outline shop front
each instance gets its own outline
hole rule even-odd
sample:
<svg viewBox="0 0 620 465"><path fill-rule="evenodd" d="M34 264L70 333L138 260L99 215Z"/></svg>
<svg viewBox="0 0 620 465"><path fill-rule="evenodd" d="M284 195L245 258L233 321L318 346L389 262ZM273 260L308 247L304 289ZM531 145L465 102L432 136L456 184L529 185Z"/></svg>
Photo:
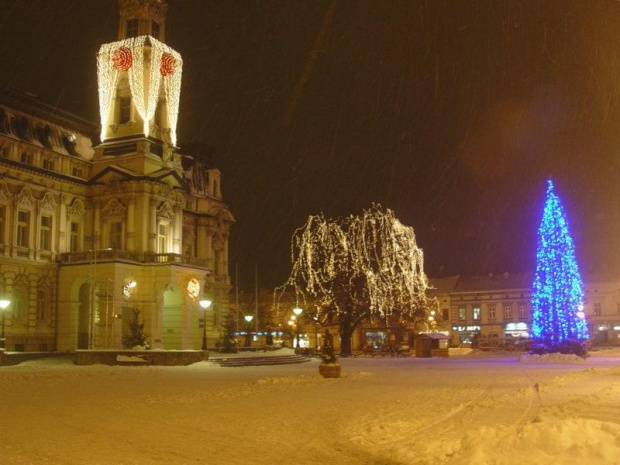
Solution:
<svg viewBox="0 0 620 465"><path fill-rule="evenodd" d="M481 326L477 325L464 325L462 326L452 326L452 334L451 343L456 346L460 346L469 347L472 345L473 341L479 338L481 333Z"/></svg>

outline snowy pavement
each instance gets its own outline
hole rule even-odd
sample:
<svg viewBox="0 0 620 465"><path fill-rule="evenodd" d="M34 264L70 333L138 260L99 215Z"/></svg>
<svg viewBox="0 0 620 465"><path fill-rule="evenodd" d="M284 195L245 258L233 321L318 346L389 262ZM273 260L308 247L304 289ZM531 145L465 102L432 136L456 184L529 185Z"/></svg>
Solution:
<svg viewBox="0 0 620 465"><path fill-rule="evenodd" d="M0 464L353 464L620 464L620 352L600 351L581 364L568 360L518 362L518 354L463 353L449 359L379 358L342 359L343 378L325 380L318 375L318 361L297 365L233 368L222 368L206 361L187 367L135 367L73 366L69 360L51 359L0 368L0 418L2 422Z"/></svg>

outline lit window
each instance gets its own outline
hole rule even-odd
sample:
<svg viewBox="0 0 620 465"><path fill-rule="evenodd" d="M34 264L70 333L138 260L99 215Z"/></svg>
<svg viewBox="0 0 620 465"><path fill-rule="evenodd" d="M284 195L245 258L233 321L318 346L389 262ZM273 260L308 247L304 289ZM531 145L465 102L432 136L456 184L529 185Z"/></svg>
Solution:
<svg viewBox="0 0 620 465"><path fill-rule="evenodd" d="M158 253L167 253L168 231L168 224L160 223L158 227Z"/></svg>
<svg viewBox="0 0 620 465"><path fill-rule="evenodd" d="M22 211L18 211L17 231L16 244L19 247L29 247L29 221L30 213Z"/></svg>
<svg viewBox="0 0 620 465"><path fill-rule="evenodd" d="M110 225L110 247L114 249L122 249L122 222L112 222Z"/></svg>
<svg viewBox="0 0 620 465"><path fill-rule="evenodd" d="M508 304L509 305L504 305L504 319L507 320L512 320L512 306Z"/></svg>
<svg viewBox="0 0 620 465"><path fill-rule="evenodd" d="M52 218L49 216L41 216L40 225L40 249L47 251L51 250L51 234Z"/></svg>
<svg viewBox="0 0 620 465"><path fill-rule="evenodd" d="M598 302L595 302L593 306L593 314L596 316L598 316L602 314L602 303Z"/></svg>
<svg viewBox="0 0 620 465"><path fill-rule="evenodd" d="M79 223L75 222L70 222L70 242L69 246L70 252L76 252L80 250L80 227Z"/></svg>
<svg viewBox="0 0 620 465"><path fill-rule="evenodd" d="M465 321L466 319L466 309L464 308L459 308L458 313L459 311L459 321Z"/></svg>
<svg viewBox="0 0 620 465"><path fill-rule="evenodd" d="M481 311L480 307L474 307L473 310L473 320L480 320L481 316Z"/></svg>
<svg viewBox="0 0 620 465"><path fill-rule="evenodd" d="M138 19L131 19L126 22L126 36L127 38L136 37L138 36Z"/></svg>
<svg viewBox="0 0 620 465"><path fill-rule="evenodd" d="M488 307L488 314L489 320L490 322L494 322L496 319L496 307L493 305Z"/></svg>

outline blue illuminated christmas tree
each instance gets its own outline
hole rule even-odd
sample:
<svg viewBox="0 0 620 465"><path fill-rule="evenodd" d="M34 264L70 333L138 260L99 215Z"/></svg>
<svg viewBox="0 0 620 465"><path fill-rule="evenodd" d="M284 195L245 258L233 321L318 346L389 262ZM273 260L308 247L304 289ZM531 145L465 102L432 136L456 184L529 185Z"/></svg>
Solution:
<svg viewBox="0 0 620 465"><path fill-rule="evenodd" d="M532 333L535 344L549 352L563 351L562 346L573 341L577 343L584 342L589 336L583 308L583 286L576 259L574 246L560 199L555 193L552 181L548 179L547 197L541 224L538 231L537 260L531 300L533 316Z"/></svg>

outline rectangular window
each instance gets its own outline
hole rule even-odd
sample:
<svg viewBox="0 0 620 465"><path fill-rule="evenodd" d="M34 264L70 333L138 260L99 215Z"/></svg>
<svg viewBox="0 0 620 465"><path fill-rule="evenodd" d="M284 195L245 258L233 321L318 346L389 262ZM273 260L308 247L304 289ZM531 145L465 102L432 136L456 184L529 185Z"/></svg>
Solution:
<svg viewBox="0 0 620 465"><path fill-rule="evenodd" d="M602 314L602 303L598 302L595 302L593 306L593 314L596 316L598 316Z"/></svg>
<svg viewBox="0 0 620 465"><path fill-rule="evenodd" d="M47 170L53 171L54 169L54 161L49 159L44 159L43 162L43 168Z"/></svg>
<svg viewBox="0 0 620 465"><path fill-rule="evenodd" d="M33 158L32 154L26 152L22 152L20 158L21 162L24 163L28 164L32 164Z"/></svg>
<svg viewBox="0 0 620 465"><path fill-rule="evenodd" d="M476 306L474 307L473 308L473 320L478 321L481 319L481 311L480 307Z"/></svg>
<svg viewBox="0 0 620 465"><path fill-rule="evenodd" d="M158 229L158 252L161 253L166 253L167 251L168 228L168 225L164 224L159 224Z"/></svg>
<svg viewBox="0 0 620 465"><path fill-rule="evenodd" d="M617 309L617 314L620 314L620 302L617 302L616 311Z"/></svg>
<svg viewBox="0 0 620 465"><path fill-rule="evenodd" d="M2 206L0 206L0 244L5 244L5 236L6 216L6 207Z"/></svg>
<svg viewBox="0 0 620 465"><path fill-rule="evenodd" d="M496 307L493 305L488 307L488 314L489 322L494 322L496 319Z"/></svg>
<svg viewBox="0 0 620 465"><path fill-rule="evenodd" d="M527 320L527 307L525 304L521 304L518 308L519 314L519 319L520 321L524 321Z"/></svg>
<svg viewBox="0 0 620 465"><path fill-rule="evenodd" d="M451 321L456 322L457 320L458 312L457 314L457 309L456 307L452 307L451 310Z"/></svg>
<svg viewBox="0 0 620 465"><path fill-rule="evenodd" d="M80 227L79 223L75 222L70 222L70 241L69 246L70 252L78 252L80 249Z"/></svg>
<svg viewBox="0 0 620 465"><path fill-rule="evenodd" d="M138 19L131 19L126 22L126 37L128 38L137 37L138 35Z"/></svg>
<svg viewBox="0 0 620 465"><path fill-rule="evenodd" d="M121 97L119 100L120 111L119 112L119 124L129 123L131 119L131 97Z"/></svg>
<svg viewBox="0 0 620 465"><path fill-rule="evenodd" d="M465 321L466 319L466 309L464 308L459 308L459 321Z"/></svg>
<svg viewBox="0 0 620 465"><path fill-rule="evenodd" d="M122 249L122 222L112 222L110 225L110 247L114 249Z"/></svg>
<svg viewBox="0 0 620 465"><path fill-rule="evenodd" d="M152 27L151 36L157 39L161 38L160 37L160 25L158 22L154 21L152 21Z"/></svg>
<svg viewBox="0 0 620 465"><path fill-rule="evenodd" d="M36 317L38 321L42 321L47 319L48 314L47 309L48 301L46 292L42 290L37 290L37 306Z"/></svg>
<svg viewBox="0 0 620 465"><path fill-rule="evenodd" d="M17 230L16 245L19 247L29 247L29 219L30 213L22 211L18 211L17 226Z"/></svg>
<svg viewBox="0 0 620 465"><path fill-rule="evenodd" d="M504 305L504 320L512 320L512 306L508 304L509 305Z"/></svg>
<svg viewBox="0 0 620 465"><path fill-rule="evenodd" d="M443 309L442 312L442 316L444 321L448 321L449 319L449 310L447 309Z"/></svg>
<svg viewBox="0 0 620 465"><path fill-rule="evenodd" d="M82 169L77 167L73 167L72 170L72 175L75 177L83 178L83 173Z"/></svg>
<svg viewBox="0 0 620 465"><path fill-rule="evenodd" d="M40 249L47 251L51 250L52 217L48 216L41 216L40 223Z"/></svg>

